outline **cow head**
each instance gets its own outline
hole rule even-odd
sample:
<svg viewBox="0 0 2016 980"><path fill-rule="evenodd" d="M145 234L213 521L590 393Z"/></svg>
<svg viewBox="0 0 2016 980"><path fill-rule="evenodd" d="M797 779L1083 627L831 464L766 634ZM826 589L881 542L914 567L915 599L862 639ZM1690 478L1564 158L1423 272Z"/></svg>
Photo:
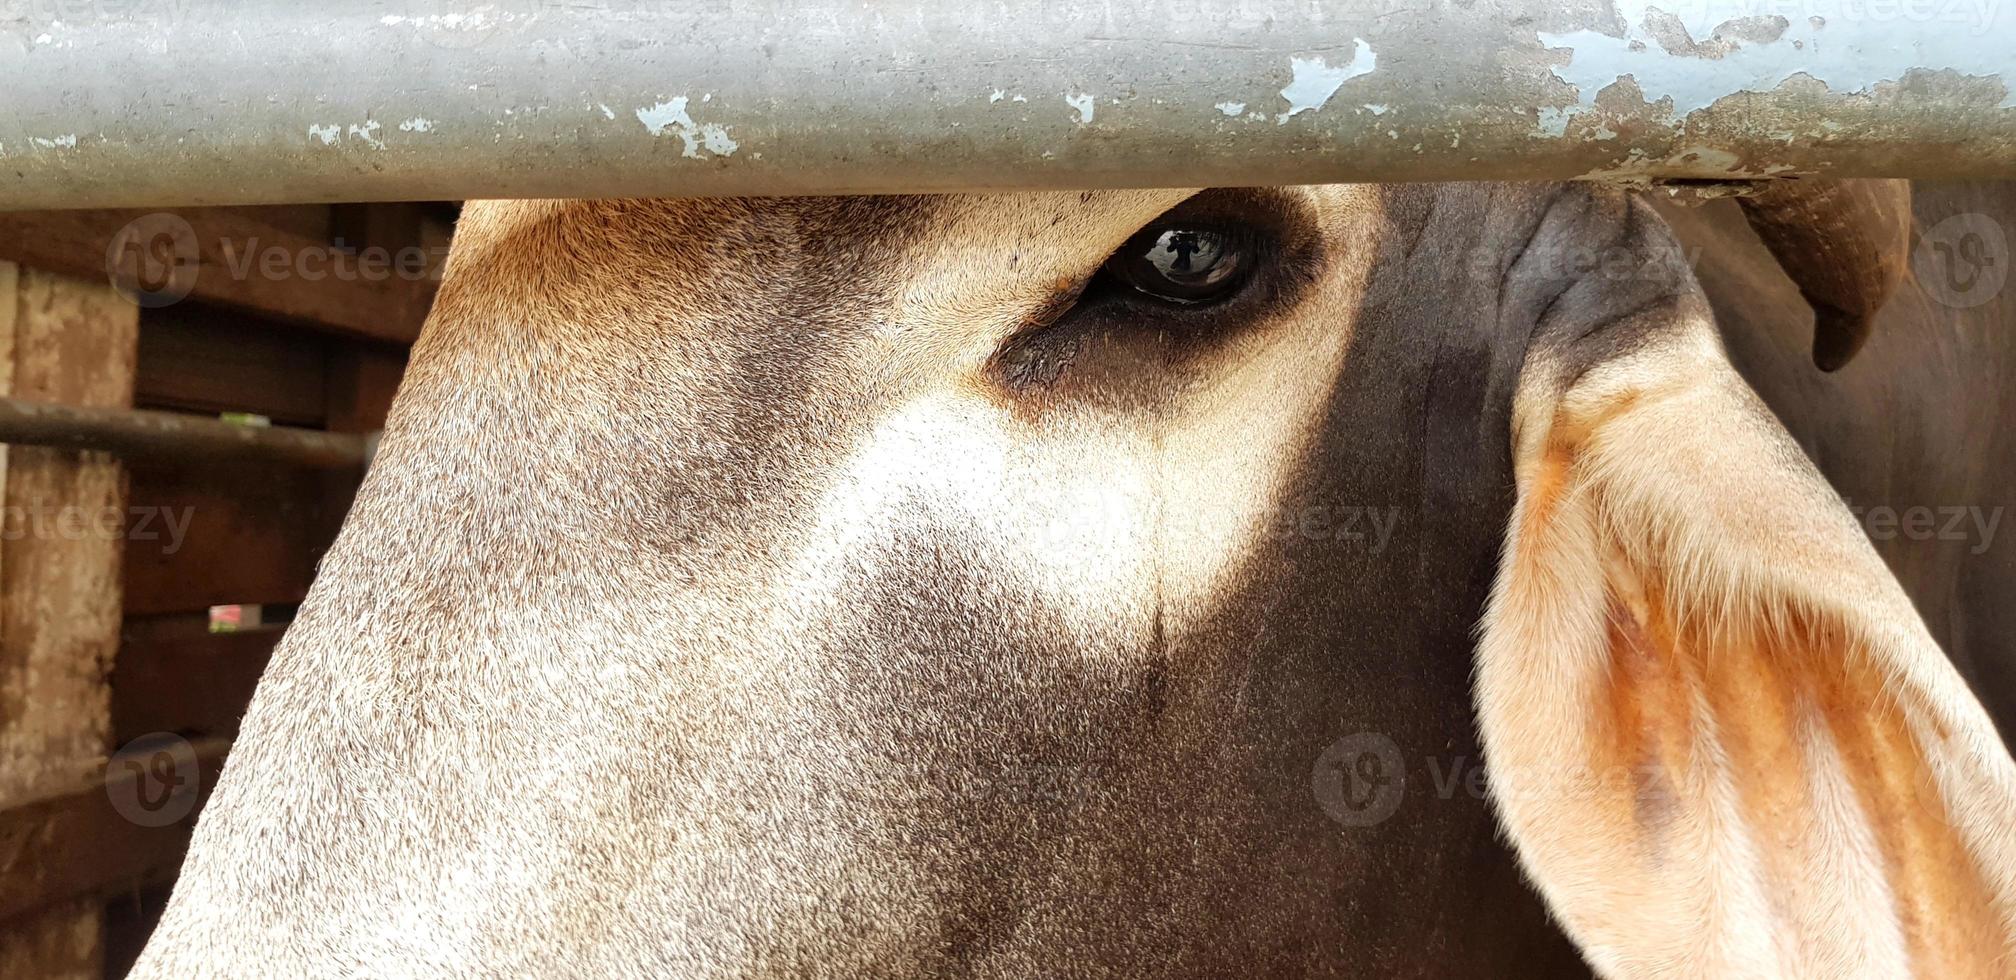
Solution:
<svg viewBox="0 0 2016 980"><path fill-rule="evenodd" d="M1657 218L1625 195L1587 187L1463 185L837 199L472 204L367 486L259 691L142 974L366 972L936 975L1331 973L1449 975L1589 961L1616 975L1988 969L2010 935L2016 776L1992 729L1844 511L1722 357L1706 305ZM1485 750L1497 813L1476 789Z"/></svg>

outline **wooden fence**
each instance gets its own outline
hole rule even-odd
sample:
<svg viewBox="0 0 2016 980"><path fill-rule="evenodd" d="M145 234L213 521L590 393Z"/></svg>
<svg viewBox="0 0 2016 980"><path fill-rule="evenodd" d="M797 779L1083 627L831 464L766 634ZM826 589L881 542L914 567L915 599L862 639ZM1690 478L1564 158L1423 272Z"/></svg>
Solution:
<svg viewBox="0 0 2016 980"><path fill-rule="evenodd" d="M122 802L165 797L149 754L129 766L116 750L154 732L179 736L169 768L192 776L189 801L198 805L214 779L259 675L351 502L361 472L268 459L122 459L98 452L11 445L0 454L0 918L0 978L123 976L157 918L185 850L196 807L160 822ZM186 297L122 294L115 281L121 233L146 212L86 211L0 214L0 397L80 406L262 415L276 425L357 434L379 429L432 298L453 220L452 205L396 204L180 210ZM235 632L212 632L211 607L257 605L264 621Z"/></svg>

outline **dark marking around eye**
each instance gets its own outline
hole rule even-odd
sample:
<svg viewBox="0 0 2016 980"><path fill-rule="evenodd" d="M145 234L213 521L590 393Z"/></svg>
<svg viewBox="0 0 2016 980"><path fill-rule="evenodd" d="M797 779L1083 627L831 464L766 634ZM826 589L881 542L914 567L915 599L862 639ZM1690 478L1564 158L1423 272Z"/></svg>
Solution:
<svg viewBox="0 0 2016 980"><path fill-rule="evenodd" d="M1019 407L1047 404L1059 397L1137 398L1244 328L1261 324L1290 308L1321 267L1322 246L1313 217L1293 194L1267 190L1220 190L1201 193L1137 231L1091 275L1074 282L1061 280L991 357L990 374Z"/></svg>
<svg viewBox="0 0 2016 980"><path fill-rule="evenodd" d="M1054 383L1078 355L1086 339L1083 334L1072 332L1060 335L1050 329L1074 310L1083 295L1088 281L1063 280L1046 301L1027 316L1023 328L996 356L995 362L1004 382L1012 388L1025 388Z"/></svg>
<svg viewBox="0 0 2016 980"><path fill-rule="evenodd" d="M1084 334L1075 333L1062 337L1033 336L1020 342L1012 343L997 356L997 363L1002 379L1010 389L1026 389L1052 385L1061 377L1081 352L1088 339Z"/></svg>

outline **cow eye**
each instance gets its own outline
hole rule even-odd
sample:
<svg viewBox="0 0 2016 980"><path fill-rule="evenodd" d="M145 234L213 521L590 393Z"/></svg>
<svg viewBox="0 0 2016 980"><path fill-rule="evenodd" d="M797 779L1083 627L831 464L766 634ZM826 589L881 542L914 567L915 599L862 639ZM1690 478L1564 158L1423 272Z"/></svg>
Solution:
<svg viewBox="0 0 2016 980"><path fill-rule="evenodd" d="M1105 271L1136 290L1165 301L1181 304L1202 304L1225 297L1237 289L1247 278L1253 264L1252 236L1230 230L1176 225L1155 225L1141 231L1107 261Z"/></svg>

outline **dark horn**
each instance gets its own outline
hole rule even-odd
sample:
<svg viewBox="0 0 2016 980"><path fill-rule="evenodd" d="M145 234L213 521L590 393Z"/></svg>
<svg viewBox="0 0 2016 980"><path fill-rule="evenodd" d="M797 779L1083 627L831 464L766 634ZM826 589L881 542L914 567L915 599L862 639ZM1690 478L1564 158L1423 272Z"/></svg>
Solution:
<svg viewBox="0 0 2016 980"><path fill-rule="evenodd" d="M1768 181L1756 193L1739 199L1749 223L1808 302L1816 317L1812 357L1819 369L1832 372L1847 364L1867 340L1878 313L1903 281L1909 258L1911 219L1911 191L1909 181L1869 179L1807 179Z"/></svg>

